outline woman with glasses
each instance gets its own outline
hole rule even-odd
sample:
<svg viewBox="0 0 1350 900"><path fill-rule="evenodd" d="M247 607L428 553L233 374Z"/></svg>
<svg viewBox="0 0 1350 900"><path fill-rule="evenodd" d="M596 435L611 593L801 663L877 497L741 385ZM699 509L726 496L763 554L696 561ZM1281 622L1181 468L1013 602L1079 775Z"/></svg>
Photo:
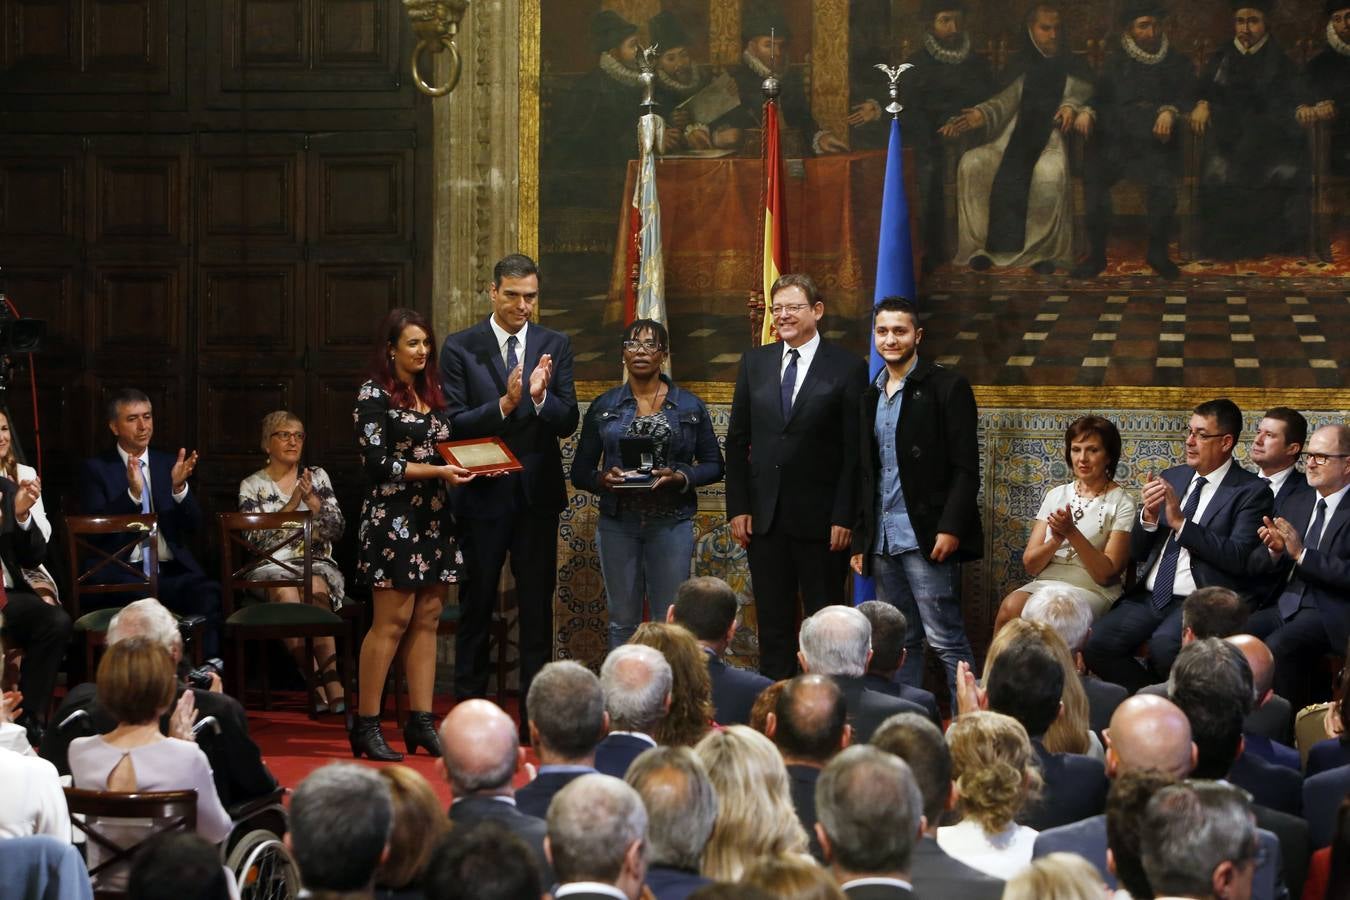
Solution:
<svg viewBox="0 0 1350 900"><path fill-rule="evenodd" d="M609 607L609 648L625 644L641 622L645 597L653 620L662 621L680 583L688 579L694 544L693 516L697 510L696 488L722 479L724 462L704 401L681 389L662 370L670 347L666 327L650 319L638 319L625 330L621 353L628 380L595 399L587 410L571 470L571 480L576 487L599 495L600 513L596 540Z"/></svg>
<svg viewBox="0 0 1350 900"><path fill-rule="evenodd" d="M343 575L332 555L332 544L340 538L346 525L329 477L322 468L300 465L306 437L302 421L290 411L277 410L262 419L261 442L268 464L239 483L238 508L245 513L267 513L306 510L312 514L312 604L339 611L346 593ZM316 660L306 659L303 639L289 638L284 642L303 672L316 680L323 704L316 712L345 713L345 701L341 680L335 669L335 645L332 637L313 638ZM297 574L302 548L293 542L271 554L278 562L265 562L250 572L249 578L257 581L292 578ZM269 602L301 603L301 591L295 587L268 587L264 591ZM250 533L250 542L259 549L269 548L286 537L282 532L262 531ZM294 558L297 570L287 566Z"/></svg>

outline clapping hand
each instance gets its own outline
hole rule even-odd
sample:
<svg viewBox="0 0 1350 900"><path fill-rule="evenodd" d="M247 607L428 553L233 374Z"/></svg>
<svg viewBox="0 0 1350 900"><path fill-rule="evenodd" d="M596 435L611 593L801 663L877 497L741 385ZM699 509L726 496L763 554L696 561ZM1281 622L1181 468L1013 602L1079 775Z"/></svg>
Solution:
<svg viewBox="0 0 1350 900"><path fill-rule="evenodd" d="M185 690L175 706L170 718L169 727L169 736L187 741L195 741L194 725L198 716L198 712L195 708L195 696L192 690Z"/></svg>
<svg viewBox="0 0 1350 900"><path fill-rule="evenodd" d="M172 490L174 494L180 493L186 485L187 480L192 474L198 459L198 454L194 450L189 456L184 448L180 448L176 461L171 470L171 476Z"/></svg>
<svg viewBox="0 0 1350 900"><path fill-rule="evenodd" d="M1051 511L1048 515L1046 521L1047 527L1055 538L1061 542L1067 540L1077 529L1070 506L1066 505L1064 508Z"/></svg>
<svg viewBox="0 0 1350 900"><path fill-rule="evenodd" d="M0 696L0 723L13 722L23 715L22 705L23 695L19 690L4 691Z"/></svg>
<svg viewBox="0 0 1350 900"><path fill-rule="evenodd" d="M20 483L18 491L15 496L15 516L21 522L26 520L32 507L40 500L41 492L40 479L34 478Z"/></svg>
<svg viewBox="0 0 1350 900"><path fill-rule="evenodd" d="M552 358L550 354L542 354L538 363L529 378L529 389L532 400L536 404L543 403L552 375Z"/></svg>
<svg viewBox="0 0 1350 900"><path fill-rule="evenodd" d="M981 710L987 708L987 697L985 691L979 687L973 672L967 662L963 660L958 662L956 681L956 689L958 709L958 715Z"/></svg>

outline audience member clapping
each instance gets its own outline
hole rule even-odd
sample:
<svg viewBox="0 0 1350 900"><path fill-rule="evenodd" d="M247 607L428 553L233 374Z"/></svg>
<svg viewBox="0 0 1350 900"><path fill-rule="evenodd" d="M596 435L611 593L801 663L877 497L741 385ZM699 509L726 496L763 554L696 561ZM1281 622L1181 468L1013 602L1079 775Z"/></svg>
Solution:
<svg viewBox="0 0 1350 900"><path fill-rule="evenodd" d="M1070 651L1074 670L1087 698L1089 726L1098 735L1106 728L1115 709L1128 695L1125 688L1102 680L1089 673L1083 657L1083 650L1090 636L1093 617L1091 607L1074 592L1061 585L1050 585L1036 591L1027 602L1021 617L1026 620L1046 624L1057 633Z"/></svg>
<svg viewBox="0 0 1350 900"><path fill-rule="evenodd" d="M777 746L787 767L793 804L799 819L809 838L811 855L823 861L822 851L814 832L816 821L815 791L820 772L827 762L851 741L851 730L846 721L846 711L842 690L826 676L808 674L791 679L780 693L775 709L766 720L766 734Z"/></svg>
<svg viewBox="0 0 1350 900"><path fill-rule="evenodd" d="M349 763L334 763L314 771L301 782L292 795L289 810L289 830L284 839L299 869L302 886L312 895L336 894L352 898L372 897L375 874L388 849L393 815L392 804L386 782L372 769Z"/></svg>
<svg viewBox="0 0 1350 900"><path fill-rule="evenodd" d="M674 603L667 609L667 621L687 628L694 636L706 654L708 671L711 683L714 719L721 724L749 724L750 713L756 697L773 682L761 674L727 664L723 658L736 633L738 601L735 591L722 579L711 576L696 576L685 581L677 590Z"/></svg>
<svg viewBox="0 0 1350 900"><path fill-rule="evenodd" d="M1036 861L1009 880L1003 896L1005 900L1102 900L1106 890L1094 867L1078 856L1068 853L1056 853Z"/></svg>
<svg viewBox="0 0 1350 900"><path fill-rule="evenodd" d="M637 900L645 881L647 815L641 799L634 789L621 780L603 774L587 774L570 783L558 793L548 811L546 849L560 885L553 892L556 898L570 897L574 900L612 900L611 890L595 890L599 886L616 889L629 900Z"/></svg>
<svg viewBox="0 0 1350 900"><path fill-rule="evenodd" d="M42 834L67 842L71 841L71 827L65 798L57 771L50 762L33 755L25 737L18 743L27 753L0 747L0 831L0 839L23 837ZM8 724L8 699L0 696L0 724ZM0 659L3 659L3 644L0 642ZM24 734L23 729L16 727L18 734Z"/></svg>
<svg viewBox="0 0 1350 900"><path fill-rule="evenodd" d="M600 679L611 731L596 749L595 768L602 773L622 778L631 762L643 751L658 745L655 736L672 704L673 675L671 666L660 651L642 644L626 644L611 651L602 665Z"/></svg>
<svg viewBox="0 0 1350 900"><path fill-rule="evenodd" d="M609 727L601 683L594 673L576 662L564 660L545 664L530 683L527 704L530 739L541 763L536 778L515 793L516 806L524 813L543 819L547 814L549 803L559 790L580 775L595 771L595 749Z"/></svg>
<svg viewBox="0 0 1350 900"><path fill-rule="evenodd" d="M792 806L787 772L780 754L769 739L745 726L733 726L709 734L694 748L713 784L718 800L718 812L713 831L704 853L703 874L717 880L738 881L749 866L764 858L807 853L807 837Z"/></svg>
<svg viewBox="0 0 1350 900"><path fill-rule="evenodd" d="M923 708L935 724L941 726L941 718L935 696L922 688L905 684L895 679L908 653L904 646L908 630L908 623L903 613L893 604L879 600L869 600L856 607L867 619L871 627L871 639L872 655L868 664L864 682L867 689L896 696L917 704Z"/></svg>
<svg viewBox="0 0 1350 900"><path fill-rule="evenodd" d="M1245 900L1249 896L1258 853L1258 844L1250 806L1242 792L1230 785L1216 782L1193 782L1164 787L1151 798L1145 810L1141 831L1141 854L1144 870L1155 897L1200 898L1235 898Z"/></svg>
<svg viewBox="0 0 1350 900"><path fill-rule="evenodd" d="M707 657L692 634L681 626L658 621L640 624L629 643L650 646L662 653L672 670L671 703L666 715L653 734L659 744L693 746L711 728L714 713Z"/></svg>
<svg viewBox="0 0 1350 900"><path fill-rule="evenodd" d="M745 874L742 883L760 888L779 900L846 900L846 896L827 872L814 862L801 858L781 857L764 860L753 865Z"/></svg>
<svg viewBox="0 0 1350 900"><path fill-rule="evenodd" d="M41 495L41 483L36 470L32 467L19 462L15 453L11 424L7 412L0 408L0 476L23 488L30 486L27 499L32 501L29 510L32 526L36 527L46 541L50 541L52 530ZM59 604L58 591L55 581L45 565L41 563L35 566L22 568L22 578L45 603L55 606Z"/></svg>
<svg viewBox="0 0 1350 900"><path fill-rule="evenodd" d="M542 894L537 867L522 863L534 853L522 839L496 822L486 822L474 828L455 828L435 848L424 878L424 895L427 900L539 900Z"/></svg>
<svg viewBox="0 0 1350 900"><path fill-rule="evenodd" d="M1062 672L1062 687L1059 713L1041 737L1043 745L1051 753L1085 754L1100 760L1104 754L1102 746L1091 729L1088 699L1067 646L1056 631L1049 625L1023 618L1013 620L993 637L986 658L986 671L990 671L1000 655L1015 644L1031 642L1040 644L1059 662Z"/></svg>
<svg viewBox="0 0 1350 900"><path fill-rule="evenodd" d="M426 779L414 770L399 764L378 770L388 788L392 805L393 823L388 842L388 854L382 861L376 874L376 897L380 900L422 900L423 873L440 838L449 828L449 822L433 789Z"/></svg>
<svg viewBox="0 0 1350 900"><path fill-rule="evenodd" d="M648 864L646 884L657 900L684 900L689 893L710 882L700 874L702 856L717 817L718 801L711 781L701 761L691 748L677 746L652 748L639 755L629 768L624 780L639 793L648 816Z"/></svg>

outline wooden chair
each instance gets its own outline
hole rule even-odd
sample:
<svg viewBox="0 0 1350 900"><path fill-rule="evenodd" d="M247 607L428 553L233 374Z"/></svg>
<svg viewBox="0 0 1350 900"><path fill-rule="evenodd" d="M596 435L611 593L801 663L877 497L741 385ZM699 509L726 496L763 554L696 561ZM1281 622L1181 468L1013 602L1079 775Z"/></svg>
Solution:
<svg viewBox="0 0 1350 900"><path fill-rule="evenodd" d="M141 845L160 834L177 831L195 832L197 816L197 793L193 790L161 792L125 793L96 791L68 787L63 790L74 830L85 834L90 861L96 846L100 852L100 860L88 869L95 899L129 897L128 892L100 886L100 876L128 866ZM128 823L120 820L136 820L147 825L132 844L123 844L127 837L121 832Z"/></svg>
<svg viewBox="0 0 1350 900"><path fill-rule="evenodd" d="M222 612L225 619L225 635L234 645L234 662L229 672L233 694L243 702L245 691L244 666L244 643L251 640L303 639L307 658L313 658L313 640L317 637L334 637L337 649L339 676L349 697L346 710L347 728L352 728L354 676L351 651L353 639L350 621L335 613L312 605L312 515L307 509L290 512L264 513L227 512L218 514L221 543ZM259 588L292 587L300 590L300 603L238 602ZM256 578L254 573L269 562L293 574L288 577ZM270 708L270 690L267 667L262 665L264 708ZM302 551L299 559L280 560L276 556L291 546ZM311 714L318 696L316 682L307 676Z"/></svg>
<svg viewBox="0 0 1350 900"><path fill-rule="evenodd" d="M87 677L93 678L96 646L103 643L110 621L125 603L146 597L158 597L158 528L156 514L149 513L129 515L67 515L64 522L69 588L62 597L63 603L74 624L74 629L84 635ZM127 595L120 604L83 612L83 598L88 595L100 596L110 594ZM140 562L131 562L132 551L138 546L149 556L150 566L148 575ZM119 539L121 544L110 552L108 548ZM123 580L108 583L114 576Z"/></svg>

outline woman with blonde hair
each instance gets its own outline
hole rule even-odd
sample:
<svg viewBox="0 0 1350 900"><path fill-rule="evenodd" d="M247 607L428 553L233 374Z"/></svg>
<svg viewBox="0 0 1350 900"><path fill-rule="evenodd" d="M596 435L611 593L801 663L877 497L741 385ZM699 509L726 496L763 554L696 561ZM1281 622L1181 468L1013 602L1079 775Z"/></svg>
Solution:
<svg viewBox="0 0 1350 900"><path fill-rule="evenodd" d="M750 867L741 883L761 888L780 900L846 900L846 896L828 872L815 862L807 858L784 857L762 860Z"/></svg>
<svg viewBox="0 0 1350 900"><path fill-rule="evenodd" d="M440 801L428 780L413 769L400 765L379 769L379 774L387 783L392 801L393 819L386 857L376 872L376 900L423 900L422 876L441 838L451 827Z"/></svg>
<svg viewBox="0 0 1350 900"><path fill-rule="evenodd" d="M707 665L707 657L692 634L681 625L653 622L640 624L629 642L649 646L661 652L672 668L672 691L670 708L653 735L658 744L693 746L710 730L714 715L711 694L711 683Z"/></svg>
<svg viewBox="0 0 1350 900"><path fill-rule="evenodd" d="M1064 684L1061 695L1062 713L1051 725L1041 741L1051 753L1070 753L1087 755L1099 759L1104 759L1104 749L1091 729L1089 702L1070 652L1064 641L1052 627L1044 623L1019 618L1011 621L993 637L986 657L985 672L989 671L995 659L1008 647L1027 641L1035 641L1047 647L1064 670Z"/></svg>
<svg viewBox="0 0 1350 900"><path fill-rule="evenodd" d="M1103 900L1110 894L1097 869L1078 854L1063 852L1057 852L1036 860L1020 873L1007 881L1002 900Z"/></svg>
<svg viewBox="0 0 1350 900"><path fill-rule="evenodd" d="M958 824L939 828L935 837L940 847L952 857L987 874L1006 880L1021 871L1031 860L1037 830L1016 824L1016 816L1041 789L1041 777L1034 764L1035 754L1025 729L1016 719L999 713L980 711L961 714L953 723L945 736L952 756L952 775L958 794L963 818Z"/></svg>
<svg viewBox="0 0 1350 900"><path fill-rule="evenodd" d="M762 860L806 854L807 836L800 823L791 800L787 770L779 752L770 740L747 726L736 725L708 734L693 748L708 772L718 799L718 814L704 852L702 875L715 880L738 881L749 867Z"/></svg>

